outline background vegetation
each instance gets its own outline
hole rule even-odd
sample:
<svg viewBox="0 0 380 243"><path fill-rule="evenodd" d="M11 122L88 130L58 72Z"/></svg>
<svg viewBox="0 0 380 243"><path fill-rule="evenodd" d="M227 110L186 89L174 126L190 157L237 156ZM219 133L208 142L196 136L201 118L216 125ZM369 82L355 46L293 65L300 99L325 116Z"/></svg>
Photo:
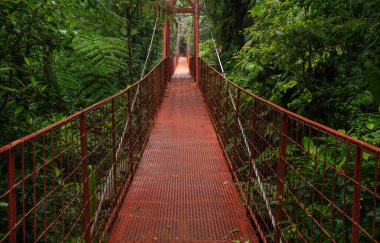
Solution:
<svg viewBox="0 0 380 243"><path fill-rule="evenodd" d="M201 0L201 6L205 21L211 26L217 41L229 78L258 95L302 115L378 146L380 145L380 115L379 111L380 99L380 38L380 0L329 0L325 1L309 0L235 0L215 0L205 1ZM213 61L214 51L208 40L201 45L201 55L209 61ZM203 38L210 40L209 30L203 32Z"/></svg>
<svg viewBox="0 0 380 243"><path fill-rule="evenodd" d="M95 1L85 0L16 0L5 0L0 2L0 146L17 139L111 95L124 88L129 84L139 79L145 59L153 29L155 19L162 5L162 1L116 0L107 1L99 0ZM161 28L158 29L151 58L149 63L148 70L158 62L161 57L161 37Z"/></svg>

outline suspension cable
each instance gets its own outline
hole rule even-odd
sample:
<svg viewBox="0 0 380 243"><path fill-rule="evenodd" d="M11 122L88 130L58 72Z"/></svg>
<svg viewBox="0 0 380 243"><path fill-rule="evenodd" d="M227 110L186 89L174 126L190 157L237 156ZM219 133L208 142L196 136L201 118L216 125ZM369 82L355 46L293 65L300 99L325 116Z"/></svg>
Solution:
<svg viewBox="0 0 380 243"><path fill-rule="evenodd" d="M104 184L101 197L94 219L94 221L91 227L91 234L93 234L102 206L108 192L109 185L112 183L113 179L113 175L112 171L118 168L115 168L115 164L114 163L109 171L105 185ZM156 17L152 35L148 51L143 68L141 73L140 80L144 77L145 72L150 56L152 49L153 44L155 35L157 29L158 17ZM123 144L125 135L130 121L128 116L121 138L117 148L115 161L117 161ZM133 112L137 98L138 95L140 90L140 84L139 84L135 93L131 107L131 112Z"/></svg>
<svg viewBox="0 0 380 243"><path fill-rule="evenodd" d="M157 29L158 17L155 20L155 24L153 29L153 33L151 39L148 51L145 62L140 78L141 79L142 79L145 73L145 72L147 65L150 55L150 53L151 53L154 40L155 34Z"/></svg>
<svg viewBox="0 0 380 243"><path fill-rule="evenodd" d="M254 172L257 179L257 181L259 185L260 191L264 200L266 209L267 209L272 225L275 230L276 227L276 222L271 208L270 207L269 201L267 197L267 194L265 190L264 185L261 179L258 168L257 168L255 163L254 160L252 164L253 166ZM209 32L210 32L216 56L218 60L223 76L227 76L224 70L216 43L213 33L209 25L208 26ZM244 141L244 143L247 149L249 155L252 159L252 152L250 148L246 134L245 134L241 120L238 117L238 122ZM234 111L236 111L237 110L232 94L229 89L229 97L232 103ZM206 14L206 15L210 15L208 13L207 7L204 0L203 3ZM226 85L228 84L226 79L224 79Z"/></svg>
<svg viewBox="0 0 380 243"><path fill-rule="evenodd" d="M150 44L143 69L141 74L140 79L142 79L145 73L145 72L150 55L152 48L153 43L157 27L158 20L158 16L155 21L155 25L154 26ZM117 151L116 152L116 160L117 160L121 150L123 143L124 138L126 133L129 122L129 118L127 118L126 124L123 130L122 136L121 136ZM140 88L140 83L137 87L136 93L135 93L131 108L131 112L133 112L136 101Z"/></svg>
<svg viewBox="0 0 380 243"><path fill-rule="evenodd" d="M224 70L223 64L222 64L218 49L216 43L213 33L209 25L207 25L210 33L214 48L215 54L218 60L218 63L221 69L221 71L223 75L223 76L227 76L227 75ZM207 15L209 16L206 4L205 5L205 0L203 2L203 3L206 14Z"/></svg>

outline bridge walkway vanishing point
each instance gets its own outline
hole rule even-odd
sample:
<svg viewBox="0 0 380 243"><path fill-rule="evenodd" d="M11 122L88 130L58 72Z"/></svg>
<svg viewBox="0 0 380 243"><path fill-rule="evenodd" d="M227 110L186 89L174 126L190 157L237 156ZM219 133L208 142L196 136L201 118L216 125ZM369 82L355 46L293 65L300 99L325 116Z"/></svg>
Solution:
<svg viewBox="0 0 380 243"><path fill-rule="evenodd" d="M204 240L240 240L253 242L257 241L254 231L240 200L215 132L200 92L191 78L185 58L181 58L171 82L168 86L165 97L151 133L149 141L136 174L115 222L109 238L109 242L123 242L133 240L185 241Z"/></svg>

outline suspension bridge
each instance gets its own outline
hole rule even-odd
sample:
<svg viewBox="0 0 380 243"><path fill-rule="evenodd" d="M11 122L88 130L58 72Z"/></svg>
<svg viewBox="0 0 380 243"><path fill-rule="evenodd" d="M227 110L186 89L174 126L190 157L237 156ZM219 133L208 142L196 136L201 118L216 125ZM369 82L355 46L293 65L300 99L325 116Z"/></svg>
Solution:
<svg viewBox="0 0 380 243"><path fill-rule="evenodd" d="M174 9L174 13L189 13L194 15L194 51L192 59L188 55L181 57L177 47L175 58L170 58L170 21L166 20L164 26L163 60L144 76L145 66L141 79L124 90L54 124L0 148L1 175L8 178L7 185L0 185L0 216L8 227L0 228L0 241L19 242L89 242L98 241L121 242L146 241L169 242L214 241L229 242L328 242L378 242L380 233L379 157L380 149L286 110L238 86L198 57L199 47L199 1L189 1L189 8Z"/></svg>

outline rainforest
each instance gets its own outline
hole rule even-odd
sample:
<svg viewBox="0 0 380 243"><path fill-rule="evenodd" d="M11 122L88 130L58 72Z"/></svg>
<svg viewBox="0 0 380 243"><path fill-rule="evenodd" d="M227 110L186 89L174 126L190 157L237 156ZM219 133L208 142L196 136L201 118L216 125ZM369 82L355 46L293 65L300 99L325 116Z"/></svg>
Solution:
<svg viewBox="0 0 380 243"><path fill-rule="evenodd" d="M89 238L106 241L109 223L96 223L114 216L113 207L123 199L133 181L138 164L144 162L144 150L156 125L155 120L170 87L170 76L185 58L207 108L225 157L229 161L235 184L247 214L261 215L257 218L250 216L251 223L258 229L254 233L263 241L302 241L375 242L380 239L379 149L380 141L380 0L128 0L0 0L0 148L0 210L0 241L20 242L47 241L87 242ZM235 233L243 233L240 228L232 228L220 239L231 240ZM74 226L87 220L89 224L82 230ZM87 185L89 193L83 200L75 197L84 194ZM249 203L256 196L263 201ZM167 222L166 231L174 227ZM89 164L79 168L87 159ZM29 135L41 130L38 136ZM83 205L88 205L88 216Z"/></svg>

